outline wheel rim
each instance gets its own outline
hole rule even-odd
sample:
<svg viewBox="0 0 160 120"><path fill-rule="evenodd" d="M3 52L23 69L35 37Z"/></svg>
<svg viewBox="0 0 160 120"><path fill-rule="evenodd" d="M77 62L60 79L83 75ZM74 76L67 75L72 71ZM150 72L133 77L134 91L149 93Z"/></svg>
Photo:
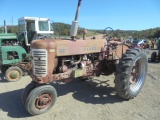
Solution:
<svg viewBox="0 0 160 120"><path fill-rule="evenodd" d="M10 71L8 75L9 79L12 80L16 80L20 77L20 73L18 71L14 70L12 71Z"/></svg>
<svg viewBox="0 0 160 120"><path fill-rule="evenodd" d="M139 90L143 84L143 83L145 79L146 74L146 70L144 69L146 69L145 62L143 59L144 58L139 58L141 57L137 58L132 68L130 79L130 90L133 92L137 92L137 90Z"/></svg>
<svg viewBox="0 0 160 120"><path fill-rule="evenodd" d="M40 95L37 99L36 97L35 106L37 109L43 109L47 107L51 104L52 100L52 98L50 94L45 94L47 93Z"/></svg>

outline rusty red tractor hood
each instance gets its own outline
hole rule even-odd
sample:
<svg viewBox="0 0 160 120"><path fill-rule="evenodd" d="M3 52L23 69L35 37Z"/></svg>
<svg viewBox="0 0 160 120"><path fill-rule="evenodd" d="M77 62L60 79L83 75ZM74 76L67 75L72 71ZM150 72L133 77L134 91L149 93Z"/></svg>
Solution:
<svg viewBox="0 0 160 120"><path fill-rule="evenodd" d="M33 57L34 62L36 60L45 59L46 57L46 63L44 63L48 66L45 66L47 70L46 69L46 74L42 75L40 75L36 74L36 71L40 71L41 73L40 69L45 69L43 65L44 64L37 65L37 69L36 67L35 69L33 65L33 75L30 77L35 78L36 82L41 83L51 82L56 80L60 80L73 77L71 75L73 71L71 70L73 69L68 69L68 70L62 73L54 74L53 73L57 66L58 62L58 57L74 56L77 55L81 56L82 55L86 55L94 53L102 53L102 56L100 56L99 60L105 59L103 58L107 56L107 49L109 50L108 55L109 57L109 54L115 54L113 55L112 55L112 59L118 58L120 58L123 53L128 49L128 47L124 45L118 45L118 48L114 49L115 50L108 49L106 40L103 38L99 39L93 39L81 40L83 39L75 40L70 40L56 39L38 40L32 41L31 46L31 50ZM41 58L37 58L36 55L33 55L34 51L36 51L37 50L42 50L46 51L47 56L42 56ZM39 63L37 62L33 63L35 64ZM94 75L92 74L87 74L90 75ZM82 60L78 61L81 62L81 61Z"/></svg>

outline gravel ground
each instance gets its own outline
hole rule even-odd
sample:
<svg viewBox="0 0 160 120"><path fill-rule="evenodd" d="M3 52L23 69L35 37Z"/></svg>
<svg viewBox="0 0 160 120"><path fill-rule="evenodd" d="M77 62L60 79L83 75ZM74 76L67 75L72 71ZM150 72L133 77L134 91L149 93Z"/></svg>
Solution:
<svg viewBox="0 0 160 120"><path fill-rule="evenodd" d="M21 101L21 95L24 88L27 84L31 82L31 78L28 76L22 77L24 78L17 82L7 82L2 76L0 72L0 120L10 120L14 119L25 120L54 120L52 119L59 120L127 120L125 119L132 120L159 120L160 118L160 62L151 63L149 58L149 67L147 77L144 86L142 90L137 97L131 100L126 101L117 96L115 93L113 81L115 77L112 75L108 77L101 76L100 78L96 78L93 80L88 80L83 82L78 79L76 79L69 83L64 84L60 82L51 84L57 89L58 97L55 106L49 111L44 114L36 116L32 116L28 114L23 105Z"/></svg>

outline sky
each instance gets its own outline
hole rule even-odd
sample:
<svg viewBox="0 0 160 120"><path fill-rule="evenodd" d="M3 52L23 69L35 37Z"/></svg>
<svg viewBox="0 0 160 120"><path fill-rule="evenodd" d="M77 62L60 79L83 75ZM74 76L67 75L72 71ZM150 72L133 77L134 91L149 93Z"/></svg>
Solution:
<svg viewBox="0 0 160 120"><path fill-rule="evenodd" d="M160 27L160 0L82 0L79 17L78 19L79 23L79 26L88 29L105 29L106 27L110 27L114 29L114 30L118 29L123 30L143 30L153 28ZM3 25L3 21L6 20L6 24L11 26L13 21L13 25L17 25L18 23L18 18L20 18L24 16L33 17L39 17L50 18L51 22L61 22L69 24L71 24L75 17L75 15L77 7L78 0L0 0L0 26Z"/></svg>

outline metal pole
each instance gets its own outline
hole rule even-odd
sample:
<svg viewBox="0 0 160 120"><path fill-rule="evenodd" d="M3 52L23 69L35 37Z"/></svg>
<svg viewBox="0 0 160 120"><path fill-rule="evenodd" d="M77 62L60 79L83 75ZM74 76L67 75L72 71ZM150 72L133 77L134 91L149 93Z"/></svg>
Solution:
<svg viewBox="0 0 160 120"><path fill-rule="evenodd" d="M75 17L75 21L78 21L78 19L80 8L82 0L79 0L78 2L77 9Z"/></svg>
<svg viewBox="0 0 160 120"><path fill-rule="evenodd" d="M13 16L12 18L12 34L13 32Z"/></svg>
<svg viewBox="0 0 160 120"><path fill-rule="evenodd" d="M7 33L6 21L4 19L4 33Z"/></svg>

